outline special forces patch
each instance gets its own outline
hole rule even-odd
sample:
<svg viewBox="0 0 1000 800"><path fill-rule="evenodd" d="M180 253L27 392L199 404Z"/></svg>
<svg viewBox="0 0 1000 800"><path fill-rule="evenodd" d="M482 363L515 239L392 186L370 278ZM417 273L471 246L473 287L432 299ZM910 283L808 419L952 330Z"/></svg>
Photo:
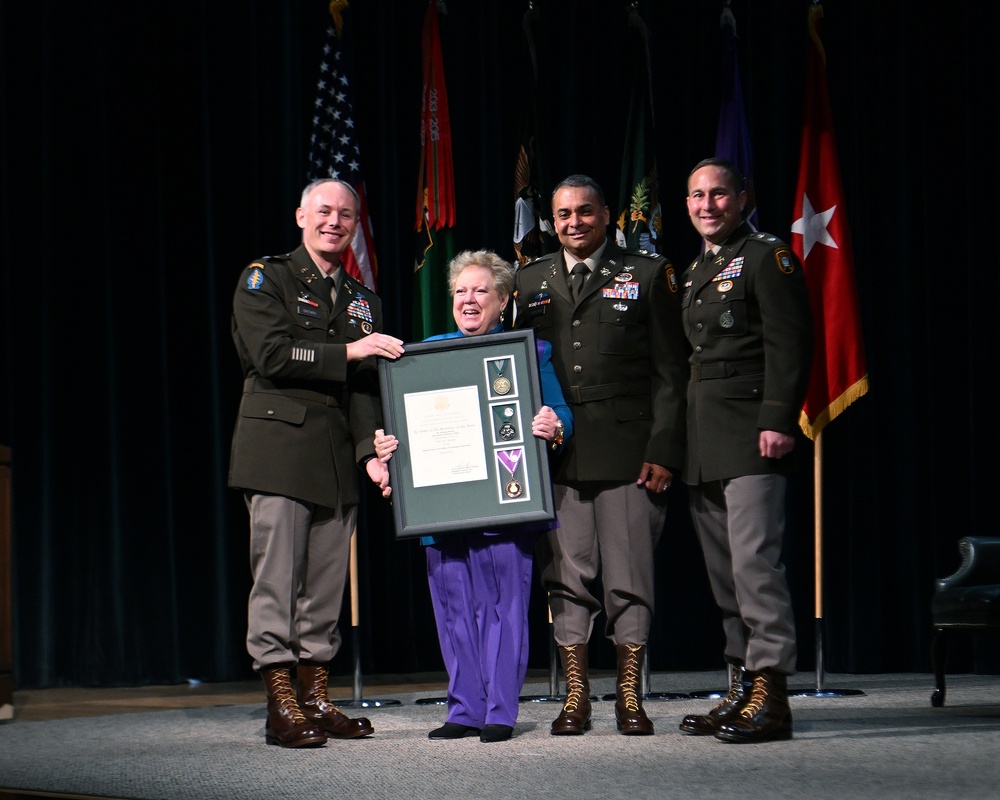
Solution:
<svg viewBox="0 0 1000 800"><path fill-rule="evenodd" d="M247 279L246 285L249 290L258 290L264 285L264 273L262 268L258 265L254 265Z"/></svg>
<svg viewBox="0 0 1000 800"><path fill-rule="evenodd" d="M786 274L791 274L795 268L791 252L788 248L778 248L774 254L779 270Z"/></svg>

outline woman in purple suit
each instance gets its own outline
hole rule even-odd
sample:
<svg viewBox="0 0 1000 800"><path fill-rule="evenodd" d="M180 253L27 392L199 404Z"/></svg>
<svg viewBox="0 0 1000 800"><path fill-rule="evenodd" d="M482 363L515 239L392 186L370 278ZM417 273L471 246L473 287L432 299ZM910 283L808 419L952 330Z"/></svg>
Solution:
<svg viewBox="0 0 1000 800"><path fill-rule="evenodd" d="M526 526L516 529L425 538L429 584L443 659L449 676L446 723L428 734L430 739L456 739L477 734L483 743L510 739L518 713L520 692L526 675L528 656L528 609L537 526ZM449 264L449 283L457 332L430 337L427 341L503 332L502 319L514 285L514 267L491 251L460 252ZM558 456L573 427L572 413L565 401L551 362L551 345L537 340L543 405L532 421L532 434L551 442L553 455ZM398 443L395 437L376 431L375 444L377 456L387 462Z"/></svg>

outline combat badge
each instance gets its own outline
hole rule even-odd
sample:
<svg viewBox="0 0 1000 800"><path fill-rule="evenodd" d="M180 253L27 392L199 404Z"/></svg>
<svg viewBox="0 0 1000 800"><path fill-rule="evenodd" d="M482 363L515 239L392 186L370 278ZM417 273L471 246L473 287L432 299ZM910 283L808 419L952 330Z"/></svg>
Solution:
<svg viewBox="0 0 1000 800"><path fill-rule="evenodd" d="M791 274L794 270L794 261L788 248L778 248L774 253L777 264L780 271L786 274Z"/></svg>

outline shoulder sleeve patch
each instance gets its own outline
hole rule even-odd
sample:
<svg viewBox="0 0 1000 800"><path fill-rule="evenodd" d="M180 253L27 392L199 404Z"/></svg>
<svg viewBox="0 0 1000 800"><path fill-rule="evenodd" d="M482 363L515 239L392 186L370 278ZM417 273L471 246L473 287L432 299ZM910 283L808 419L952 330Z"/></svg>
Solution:
<svg viewBox="0 0 1000 800"><path fill-rule="evenodd" d="M795 268L795 263L791 251L787 248L783 247L775 250L774 255L778 268L782 273L791 274Z"/></svg>
<svg viewBox="0 0 1000 800"><path fill-rule="evenodd" d="M250 290L259 290L263 285L265 280L263 266L255 263L250 266L250 272L246 281L246 287Z"/></svg>
<svg viewBox="0 0 1000 800"><path fill-rule="evenodd" d="M676 293L678 289L678 279L674 268L668 261L665 265L665 274L669 288L672 293Z"/></svg>

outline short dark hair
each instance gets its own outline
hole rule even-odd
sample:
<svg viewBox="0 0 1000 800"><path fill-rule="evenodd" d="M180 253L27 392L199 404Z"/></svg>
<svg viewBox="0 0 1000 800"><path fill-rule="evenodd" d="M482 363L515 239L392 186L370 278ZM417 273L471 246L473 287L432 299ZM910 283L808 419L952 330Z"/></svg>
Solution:
<svg viewBox="0 0 1000 800"><path fill-rule="evenodd" d="M607 205L603 191L599 184L593 179L588 176L581 174L574 174L567 177L557 184L552 193L553 198L560 189L565 187L576 188L584 188L589 189L597 194L601 208Z"/></svg>
<svg viewBox="0 0 1000 800"><path fill-rule="evenodd" d="M727 159L719 157L710 157L702 160L695 165L689 173L688 180L696 171L709 166L716 167L727 173L731 187L735 189L736 193L738 194L746 189L744 176L738 167L733 163Z"/></svg>

